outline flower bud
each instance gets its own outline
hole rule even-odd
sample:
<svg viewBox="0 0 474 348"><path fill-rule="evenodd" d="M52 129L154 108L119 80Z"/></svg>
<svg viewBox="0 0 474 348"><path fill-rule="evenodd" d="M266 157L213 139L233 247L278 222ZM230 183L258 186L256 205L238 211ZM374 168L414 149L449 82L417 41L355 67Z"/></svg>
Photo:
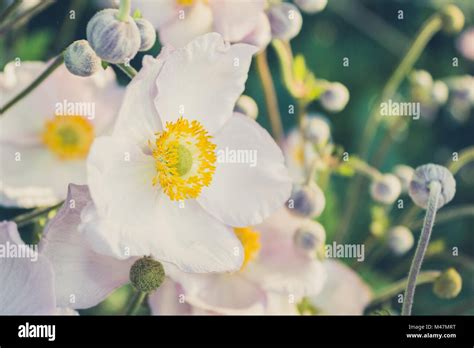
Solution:
<svg viewBox="0 0 474 348"><path fill-rule="evenodd" d="M158 289L163 282L165 278L165 272L163 267L160 262L155 260L150 257L143 257L135 262L132 266L129 273L130 281L135 288L140 291L147 293Z"/></svg>
<svg viewBox="0 0 474 348"><path fill-rule="evenodd" d="M338 112L344 109L347 104L349 100L349 92L347 88L342 84L338 82L334 82L329 84L328 88L326 90L322 95L320 101L323 107L327 110L333 112Z"/></svg>
<svg viewBox="0 0 474 348"><path fill-rule="evenodd" d="M438 80L434 82L431 93L432 99L439 105L445 104L448 99L449 94L449 90L446 84L442 81Z"/></svg>
<svg viewBox="0 0 474 348"><path fill-rule="evenodd" d="M69 45L66 50L64 54L64 61L65 65L70 72L75 75L83 77L91 76L101 69L101 59L99 58L86 40L78 40Z"/></svg>
<svg viewBox="0 0 474 348"><path fill-rule="evenodd" d="M325 244L326 235L324 227L319 223L315 221L310 220L306 220L296 231L293 238L295 245L300 252L308 256L316 256L317 251L322 249Z"/></svg>
<svg viewBox="0 0 474 348"><path fill-rule="evenodd" d="M309 218L317 217L321 214L325 207L325 198L324 194L320 188L316 184L312 183L309 185L294 185L293 190L287 205L290 211L294 214L298 216Z"/></svg>
<svg viewBox="0 0 474 348"><path fill-rule="evenodd" d="M304 12L309 14L313 14L321 11L325 8L327 4L327 0L294 0L294 1L299 8Z"/></svg>
<svg viewBox="0 0 474 348"><path fill-rule="evenodd" d="M241 95L237 101L237 102L234 108L234 112L238 112L243 114L255 120L257 118L258 114L258 107L256 102L250 97L246 95Z"/></svg>
<svg viewBox="0 0 474 348"><path fill-rule="evenodd" d="M465 58L470 60L474 60L474 26L471 26L460 35L456 43L457 48Z"/></svg>
<svg viewBox="0 0 474 348"><path fill-rule="evenodd" d="M443 26L443 30L448 33L456 33L462 30L464 25L465 19L463 12L455 5L450 4L445 6L441 13L441 17Z"/></svg>
<svg viewBox="0 0 474 348"><path fill-rule="evenodd" d="M396 226L392 228L388 231L387 241L388 247L397 255L402 255L409 251L413 247L414 243L414 238L412 233L407 227L403 226Z"/></svg>
<svg viewBox="0 0 474 348"><path fill-rule="evenodd" d="M400 180L403 192L407 192L414 173L414 169L412 167L405 165L396 165L394 168L393 172L396 177Z"/></svg>
<svg viewBox="0 0 474 348"><path fill-rule="evenodd" d="M399 196L401 192L402 187L399 179L395 176L391 174L386 174L376 179L372 183L370 189L370 193L373 199L378 202L386 204L392 204Z"/></svg>
<svg viewBox="0 0 474 348"><path fill-rule="evenodd" d="M99 57L108 62L115 64L124 63L135 57L141 45L140 32L133 18L129 16L126 21L120 21L117 17L119 11L115 9L106 9L97 13L92 17L87 26L87 39L92 47Z"/></svg>
<svg viewBox="0 0 474 348"><path fill-rule="evenodd" d="M141 45L140 46L139 51L147 51L153 47L155 43L156 39L156 32L152 24L147 20L142 18L134 19L134 20L139 30L140 34Z"/></svg>
<svg viewBox="0 0 474 348"><path fill-rule="evenodd" d="M302 17L300 12L297 7L292 4L288 3L280 3L270 7L267 11L268 18L270 22L271 30L273 38L289 41L298 35L301 29L302 25Z"/></svg>
<svg viewBox="0 0 474 348"><path fill-rule="evenodd" d="M431 182L436 181L440 182L441 186L441 193L438 200L437 210L452 200L456 190L456 183L454 177L448 169L442 166L433 164L427 164L421 166L416 169L409 187L409 194L415 204L424 209L427 208L430 192L429 186Z"/></svg>
<svg viewBox="0 0 474 348"><path fill-rule="evenodd" d="M431 75L428 71L424 70L414 70L410 75L410 79L411 83L417 87L425 89L431 89L433 84L433 79Z"/></svg>
<svg viewBox="0 0 474 348"><path fill-rule="evenodd" d="M450 299L456 297L460 292L462 288L462 279L458 272L454 268L450 268L443 272L435 281L433 285L433 291L439 298L446 299Z"/></svg>
<svg viewBox="0 0 474 348"><path fill-rule="evenodd" d="M308 117L305 117L303 121L304 136L307 140L316 145L325 145L328 141L330 137L330 128L328 122L323 118L319 116L312 115L308 115Z"/></svg>

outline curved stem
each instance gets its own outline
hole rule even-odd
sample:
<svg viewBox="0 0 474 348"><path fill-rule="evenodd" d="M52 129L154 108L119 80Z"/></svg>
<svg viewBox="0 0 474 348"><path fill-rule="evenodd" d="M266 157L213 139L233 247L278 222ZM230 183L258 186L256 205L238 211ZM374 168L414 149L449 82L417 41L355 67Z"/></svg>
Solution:
<svg viewBox="0 0 474 348"><path fill-rule="evenodd" d="M0 110L0 115L2 115L9 109L26 96L42 83L45 79L55 71L64 61L63 54L61 54L54 59L54 60L42 74L37 77L34 81L15 97L4 106Z"/></svg>
<svg viewBox="0 0 474 348"><path fill-rule="evenodd" d="M14 0L0 15L0 24L4 22L11 14L15 12L15 11L21 4L23 0Z"/></svg>
<svg viewBox="0 0 474 348"><path fill-rule="evenodd" d="M133 79L138 73L131 65L127 64L120 63L115 65L131 79Z"/></svg>
<svg viewBox="0 0 474 348"><path fill-rule="evenodd" d="M135 314L138 310L142 304L147 295L147 293L139 291L137 291L135 295L133 297L130 303L126 312L126 315L135 315Z"/></svg>
<svg viewBox="0 0 474 348"><path fill-rule="evenodd" d="M470 217L468 216L474 217L474 205L466 205L462 206L456 206L448 209L438 214L437 219L437 224L454 220L465 217ZM418 220L407 225L412 229L421 227L424 221Z"/></svg>
<svg viewBox="0 0 474 348"><path fill-rule="evenodd" d="M27 22L33 17L48 7L53 4L54 0L42 0L35 6L31 8L17 16L13 18L0 24L0 35L1 35L8 30L17 28L21 26Z"/></svg>
<svg viewBox="0 0 474 348"><path fill-rule="evenodd" d="M22 214L15 217L13 220L17 225L18 227L22 227L28 224L45 215L51 211L59 208L63 205L64 201L62 201L57 204L49 207L43 208L39 208L27 213Z"/></svg>
<svg viewBox="0 0 474 348"><path fill-rule="evenodd" d="M371 306L385 301L403 292L406 287L408 281L408 277L404 279L400 280L385 288L376 294L375 295L369 305ZM419 274L416 280L416 285L420 285L422 284L434 282L438 278L441 273L440 271L424 271Z"/></svg>
<svg viewBox="0 0 474 348"><path fill-rule="evenodd" d="M349 161L349 165L351 165L353 169L373 180L379 179L382 175L377 169L369 165L369 164L362 160L357 158L354 158Z"/></svg>
<svg viewBox="0 0 474 348"><path fill-rule="evenodd" d="M283 140L283 126L282 126L277 97L273 81L270 70L268 64L266 51L263 51L256 56L257 67L259 75L263 89L267 108L267 113L271 126L272 132L277 142L281 144Z"/></svg>
<svg viewBox="0 0 474 348"><path fill-rule="evenodd" d="M441 193L441 183L438 181L432 181L429 186L430 193L424 223L412 263L409 271L408 280L405 292L402 310L402 315L411 315L415 291L417 277L420 271L424 256L429 243L429 241L435 220L439 198Z"/></svg>
<svg viewBox="0 0 474 348"><path fill-rule="evenodd" d="M121 21L127 21L129 16L130 16L131 6L131 0L121 0L120 3L119 11L117 15L117 19L118 19Z"/></svg>
<svg viewBox="0 0 474 348"><path fill-rule="evenodd" d="M467 164L473 161L474 161L474 146L471 146L461 151L460 155L459 153L458 161L454 161L452 162L448 165L448 169L452 172L453 175L457 174L457 172Z"/></svg>

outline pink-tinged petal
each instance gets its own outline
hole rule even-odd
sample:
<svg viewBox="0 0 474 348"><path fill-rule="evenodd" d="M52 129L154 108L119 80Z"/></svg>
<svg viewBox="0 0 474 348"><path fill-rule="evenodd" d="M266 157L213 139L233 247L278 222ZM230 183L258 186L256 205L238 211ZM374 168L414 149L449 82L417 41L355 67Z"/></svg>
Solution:
<svg viewBox="0 0 474 348"><path fill-rule="evenodd" d="M217 168L210 186L204 189L198 201L208 212L229 226L243 227L258 224L283 205L290 196L291 184L281 151L266 130L247 117L235 114L216 135L213 140L217 145ZM232 161L232 153L236 157L237 153L246 154L248 160Z"/></svg>
<svg viewBox="0 0 474 348"><path fill-rule="evenodd" d="M31 146L18 145L11 143L0 145L0 166L1 170L0 185L0 204L7 206L13 206L27 208L31 208L37 206L46 206L55 204L66 198L67 186L70 182L78 184L83 184L86 180L86 175L85 164L83 160L79 160L61 161L51 152L42 146L35 147Z"/></svg>
<svg viewBox="0 0 474 348"><path fill-rule="evenodd" d="M154 99L157 94L156 81L157 76L163 65L163 60L159 56L156 60L150 56L145 56L143 60L143 64L142 68L127 87L125 95L114 130L114 136L132 139L134 143L143 149L147 148L147 141L155 139L155 133L162 130L161 122L153 102Z"/></svg>
<svg viewBox="0 0 474 348"><path fill-rule="evenodd" d="M371 290L367 284L350 268L341 262L328 260L323 263L328 277L320 294L311 298L311 302L322 315L362 315L365 308L371 300L373 295Z"/></svg>
<svg viewBox="0 0 474 348"><path fill-rule="evenodd" d="M224 314L237 315L244 314L248 315L253 314L264 314L266 303L266 295L262 288L255 282L249 280L241 275L240 273L224 274L213 273L209 274L191 274L183 272L171 267L167 269L168 276L180 284L184 294L185 301L193 306L201 309L219 314Z"/></svg>
<svg viewBox="0 0 474 348"><path fill-rule="evenodd" d="M211 8L201 1L200 1L191 7L179 7L175 8L173 18L158 28L160 41L164 45L170 45L177 48L182 47L191 42L194 38L212 31L212 26L213 18Z"/></svg>
<svg viewBox="0 0 474 348"><path fill-rule="evenodd" d="M149 295L148 300L152 315L187 315L191 314L192 310L191 306L184 301L185 297L184 292L180 285L169 278L166 278L165 280L157 290Z"/></svg>
<svg viewBox="0 0 474 348"><path fill-rule="evenodd" d="M12 222L0 222L0 244L5 251L0 259L0 315L50 315L55 313L56 308L54 288L54 279L53 270L49 261L35 250L24 244L18 232L16 225ZM16 250L16 257L11 253ZM21 252L23 257L18 257Z"/></svg>
<svg viewBox="0 0 474 348"><path fill-rule="evenodd" d="M265 13L261 13L258 19L257 24L254 30L244 37L241 41L243 43L247 43L253 45L257 47L261 50L265 49L270 42L272 38L271 33L271 28L270 23L268 17Z"/></svg>
<svg viewBox="0 0 474 348"><path fill-rule="evenodd" d="M68 195L64 204L57 214L48 224L45 229L44 235L40 243L40 252L48 258L52 264L55 272L55 286L58 306L81 309L94 306L102 301L115 289L128 282L130 268L135 259L121 260L96 253L78 228L81 222L81 211L92 201L87 186L71 185L68 190Z"/></svg>
<svg viewBox="0 0 474 348"><path fill-rule="evenodd" d="M212 9L214 20L214 30L222 34L226 41L235 42L242 40L247 35L253 32L259 23L260 16L264 11L265 1L261 0L245 0L241 1L227 0L210 0L210 5Z"/></svg>
<svg viewBox="0 0 474 348"><path fill-rule="evenodd" d="M152 23L156 29L159 29L166 25L177 17L178 13L179 7L176 0L159 0L159 3L155 0L134 0L132 3L132 9L134 10L138 9L143 14L144 18Z"/></svg>
<svg viewBox="0 0 474 348"><path fill-rule="evenodd" d="M211 33L199 37L183 48L170 53L157 79L158 95L154 102L163 123L175 121L182 116L187 119L199 121L209 133L213 134L223 126L232 116L233 109L238 98L243 92L252 56L257 49L253 46L242 44L230 45L225 43L220 35L216 33Z"/></svg>
<svg viewBox="0 0 474 348"><path fill-rule="evenodd" d="M138 147L124 140L113 137L103 137L96 140L92 148L88 163L89 188L97 210L97 217L90 218L85 228L88 237L97 251L121 257L151 255L160 260L174 263L184 270L191 272L230 271L239 269L242 263L242 255L238 251L242 246L230 228L224 225L210 215L194 200L188 200L183 203L171 201L161 190L159 186L153 186L152 180L156 172L154 157L145 155ZM130 160L123 160L125 155Z"/></svg>

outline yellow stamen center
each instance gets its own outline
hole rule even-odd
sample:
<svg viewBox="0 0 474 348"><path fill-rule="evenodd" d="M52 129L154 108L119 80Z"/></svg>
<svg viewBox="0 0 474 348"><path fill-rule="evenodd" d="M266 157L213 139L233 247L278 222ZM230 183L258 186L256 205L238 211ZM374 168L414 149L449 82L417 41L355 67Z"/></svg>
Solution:
<svg viewBox="0 0 474 348"><path fill-rule="evenodd" d="M60 116L56 115L53 119L46 121L45 127L42 136L43 143L55 154L62 160L82 159L86 157L95 135L93 125L85 118L81 116Z"/></svg>
<svg viewBox="0 0 474 348"><path fill-rule="evenodd" d="M155 143L149 142L153 156L156 161L156 169L157 173L153 179L154 186L159 183L165 193L169 196L171 200L181 200L198 197L203 187L210 184L215 171L216 155L215 153L216 145L210 141L211 137L201 124L197 121L189 121L181 117L175 122L167 122L164 131L156 134Z"/></svg>
<svg viewBox="0 0 474 348"><path fill-rule="evenodd" d="M234 228L234 233L239 239L242 244L244 251L244 260L242 265L241 270L243 270L249 262L255 259L261 247L260 240L260 234L256 231L250 228L246 227L244 228Z"/></svg>

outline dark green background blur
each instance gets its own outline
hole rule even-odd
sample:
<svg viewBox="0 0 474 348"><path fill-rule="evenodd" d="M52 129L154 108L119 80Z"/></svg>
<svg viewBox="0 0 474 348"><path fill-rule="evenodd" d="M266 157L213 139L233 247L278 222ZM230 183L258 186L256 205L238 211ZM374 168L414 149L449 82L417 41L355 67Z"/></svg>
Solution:
<svg viewBox="0 0 474 348"><path fill-rule="evenodd" d="M453 2L460 6L466 17L466 27L474 23L474 0L444 1L414 0L329 0L329 5L323 12L313 15L304 15L303 31L291 42L294 52L304 54L308 65L318 78L341 82L347 86L350 92L350 100L345 110L337 114L326 114L331 121L333 141L340 144L350 153L355 153L371 105L425 19L444 3ZM0 70L9 61L18 57L22 60L46 60L55 56L73 40L85 38L86 23L97 9L95 0L59 0L25 25L0 35ZM394 145L380 170L389 172L395 164L406 164L414 167L430 162L444 164L449 160L452 153L474 144L474 114L462 125L454 120L443 107L432 122L413 122L407 137L401 142ZM461 295L451 301L436 299L428 286L421 286L417 291L414 313L423 314L474 314L474 220L472 217L434 227L433 240L444 239L448 249L458 247L464 260L456 263L444 260L426 260L423 269L444 269L453 265L461 273L464 283ZM474 63L462 57L455 47L455 37L440 33L433 38L417 63L416 68L428 70L435 80L453 75L474 74ZM376 289L404 276L408 270L413 251L399 259L384 254L373 267L360 269L364 278ZM333 177L327 199L329 203L321 221L327 230L330 241L340 219L349 178ZM360 243L368 235L371 202L366 189L359 199L357 217L351 224L349 239ZM269 59L275 81L284 124L287 130L295 125L294 116L287 113L288 105L294 102L281 83L278 65L274 52L269 48ZM468 165L457 177L457 193L450 206L474 203L474 165ZM258 103L260 111L258 121L268 129L264 99L254 65L251 70L245 94L252 96ZM9 218L23 211L10 209L0 209L0 219ZM140 67L142 54L130 62L136 69ZM67 20L70 8L76 10L76 20ZM23 230L26 239L38 227L30 227ZM323 112L317 102L310 106L311 111ZM459 57L459 67L453 68L451 62L453 57ZM128 80L121 72L116 71L122 83L126 84ZM350 58L350 67L343 67L342 61L344 57ZM149 53L156 55L160 49L158 42ZM398 10L404 10L404 20L397 19ZM391 216L396 219L397 211ZM0 2L3 9L6 2ZM408 207L412 204L406 200Z"/></svg>

